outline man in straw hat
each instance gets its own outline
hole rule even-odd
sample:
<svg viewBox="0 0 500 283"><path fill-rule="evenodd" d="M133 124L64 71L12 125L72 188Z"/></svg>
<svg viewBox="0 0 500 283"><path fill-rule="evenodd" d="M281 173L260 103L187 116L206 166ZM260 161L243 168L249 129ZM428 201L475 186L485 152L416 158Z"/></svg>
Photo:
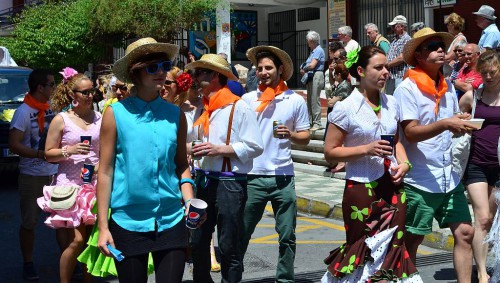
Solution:
<svg viewBox="0 0 500 283"><path fill-rule="evenodd" d="M500 48L500 32L498 28L495 23L496 18L495 14L495 10L490 6L486 5L482 5L477 12L473 12L476 16L476 25L482 29L483 29L482 34L480 40L478 44L482 52L488 49L497 50Z"/></svg>
<svg viewBox="0 0 500 283"><path fill-rule="evenodd" d="M275 215L276 223L276 229L279 235L279 254L276 275L276 282L294 282L294 264L296 245L295 229L297 212L294 179L294 168L291 156L291 143L302 145L308 145L310 138L309 130L310 126L307 106L303 98L288 88L285 81L291 78L293 71L293 64L289 55L281 49L271 46L259 46L247 50L247 57L257 69L257 75L260 81L258 90L247 93L242 97L256 112L261 134L264 141L264 153L254 160L253 169L249 172L248 181L248 199L245 207L244 218L244 235L242 241L243 254L246 252L251 236L262 217L267 202L271 201Z"/></svg>
<svg viewBox="0 0 500 283"><path fill-rule="evenodd" d="M403 142L408 158L413 164L412 170L406 175L404 183L408 204L406 227L409 234L406 239L406 246L411 258L415 262L417 249L424 239L424 235L431 233L433 218L437 220L440 226L450 228L454 238L454 264L458 282L471 282L472 254L471 245L474 232L463 186L457 173L452 170L451 139L453 135L462 135L472 130L473 126L462 119L471 118L469 114L454 115L459 109L455 91L450 81L445 80L439 69L445 64L445 51L454 38L450 33L438 32L426 27L416 32L413 38L403 48L403 57L406 63L415 67L409 70L406 78L396 90L394 95L399 103L401 116L400 121L403 132Z"/></svg>
<svg viewBox="0 0 500 283"><path fill-rule="evenodd" d="M390 45L389 50L387 54L388 64L390 74L390 78L386 81L385 89L386 93L392 95L397 86L400 84L405 73L409 67L403 60L402 52L403 48L407 42L411 39L407 32L407 18L401 15L398 15L388 24L392 29L395 35Z"/></svg>
<svg viewBox="0 0 500 283"><path fill-rule="evenodd" d="M221 252L221 273L223 282L240 282L242 278L243 265L240 244L243 233L243 213L245 205L247 192L247 175L252 168L252 160L263 152L263 144L255 114L245 102L231 92L227 86L227 80L238 80L232 72L229 63L219 55L213 54L205 54L197 61L190 63L185 67L194 71L193 76L203 96L204 112L193 126L199 125L203 132L200 136L203 142L192 147L192 154L204 156L201 162L201 169L196 173L197 197L207 202L207 220L202 227L194 231L192 238L193 254L193 278L195 282L213 282L210 273L211 266L210 249L210 240L217 224L219 248Z"/></svg>

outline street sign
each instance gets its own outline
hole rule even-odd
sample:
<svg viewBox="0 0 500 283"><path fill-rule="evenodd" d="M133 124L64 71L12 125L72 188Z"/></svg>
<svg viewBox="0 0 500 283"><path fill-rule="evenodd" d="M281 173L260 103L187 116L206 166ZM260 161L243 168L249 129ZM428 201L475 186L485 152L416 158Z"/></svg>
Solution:
<svg viewBox="0 0 500 283"><path fill-rule="evenodd" d="M424 8L427 8L436 7L440 6L440 2L441 2L441 6L445 6L449 5L456 4L456 0L425 0L424 3Z"/></svg>

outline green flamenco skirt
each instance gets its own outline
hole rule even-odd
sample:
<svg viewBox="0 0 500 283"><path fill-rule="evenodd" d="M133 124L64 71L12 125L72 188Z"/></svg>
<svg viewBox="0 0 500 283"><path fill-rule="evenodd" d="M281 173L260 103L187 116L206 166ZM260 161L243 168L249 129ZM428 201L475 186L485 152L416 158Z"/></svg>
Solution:
<svg viewBox="0 0 500 283"><path fill-rule="evenodd" d="M92 232L88 241L86 249L82 252L78 258L78 261L86 265L88 273L93 276L100 277L117 276L117 271L115 265L114 258L105 256L101 253L97 246L99 233L98 231L97 222L93 228ZM151 252L149 253L148 262L148 276L154 272L154 266ZM109 218L110 210L108 213L108 220Z"/></svg>

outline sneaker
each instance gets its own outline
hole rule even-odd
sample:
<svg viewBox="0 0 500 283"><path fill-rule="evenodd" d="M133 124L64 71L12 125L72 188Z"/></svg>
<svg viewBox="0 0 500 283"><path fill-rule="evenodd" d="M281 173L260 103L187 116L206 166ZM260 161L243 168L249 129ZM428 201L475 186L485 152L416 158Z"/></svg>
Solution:
<svg viewBox="0 0 500 283"><path fill-rule="evenodd" d="M40 279L35 269L33 262L27 262L29 263L24 263L23 270L23 277L25 280L32 281Z"/></svg>

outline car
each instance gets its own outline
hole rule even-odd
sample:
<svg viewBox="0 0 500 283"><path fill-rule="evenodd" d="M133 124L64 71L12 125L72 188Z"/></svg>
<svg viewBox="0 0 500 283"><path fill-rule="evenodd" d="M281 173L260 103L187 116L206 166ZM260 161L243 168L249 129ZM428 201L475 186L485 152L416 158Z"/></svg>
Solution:
<svg viewBox="0 0 500 283"><path fill-rule="evenodd" d="M10 174L17 171L19 157L10 151L8 144L10 122L15 111L23 102L25 96L29 89L28 84L28 78L33 69L25 67L7 67L1 66L0 69L0 175Z"/></svg>

